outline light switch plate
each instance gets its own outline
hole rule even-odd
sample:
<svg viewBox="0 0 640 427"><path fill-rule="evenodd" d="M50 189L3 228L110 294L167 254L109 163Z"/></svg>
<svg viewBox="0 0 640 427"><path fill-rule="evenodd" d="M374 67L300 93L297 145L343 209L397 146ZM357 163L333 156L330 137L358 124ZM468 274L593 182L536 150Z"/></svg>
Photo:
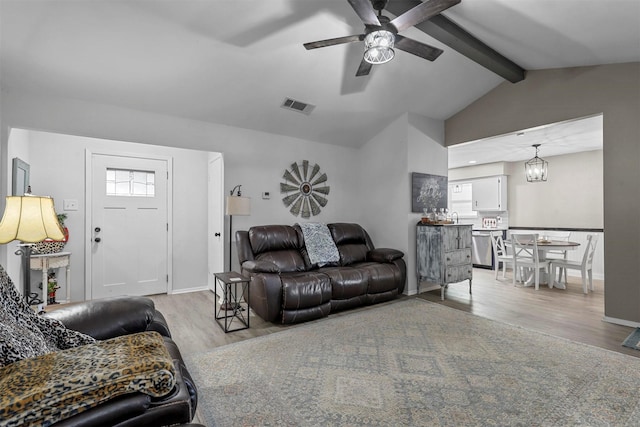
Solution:
<svg viewBox="0 0 640 427"><path fill-rule="evenodd" d="M64 199L63 202L63 210L66 211L77 211L78 209L78 201L74 199Z"/></svg>
<svg viewBox="0 0 640 427"><path fill-rule="evenodd" d="M262 199L270 199L270 192L263 192L262 195Z"/></svg>

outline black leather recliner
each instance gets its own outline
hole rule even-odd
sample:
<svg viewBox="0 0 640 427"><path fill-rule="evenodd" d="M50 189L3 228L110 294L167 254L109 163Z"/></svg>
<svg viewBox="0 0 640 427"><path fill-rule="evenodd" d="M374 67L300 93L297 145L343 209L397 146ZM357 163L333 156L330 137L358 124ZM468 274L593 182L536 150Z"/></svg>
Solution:
<svg viewBox="0 0 640 427"><path fill-rule="evenodd" d="M187 369L177 345L171 338L170 330L164 317L155 307L151 299L143 297L114 297L73 304L42 314L61 321L67 328L76 330L100 340L113 338L124 335L148 331L156 331L162 335L167 349L173 360L176 373L176 386L167 396L156 398L140 393L127 394L110 400L98 406L54 424L54 426L164 426L189 423L193 418L197 404L197 391L196 386Z"/></svg>

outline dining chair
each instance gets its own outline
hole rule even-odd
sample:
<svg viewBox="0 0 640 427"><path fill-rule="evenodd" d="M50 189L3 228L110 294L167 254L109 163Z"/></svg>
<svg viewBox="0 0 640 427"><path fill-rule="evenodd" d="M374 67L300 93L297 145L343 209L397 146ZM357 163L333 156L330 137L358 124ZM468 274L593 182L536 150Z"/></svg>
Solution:
<svg viewBox="0 0 640 427"><path fill-rule="evenodd" d="M545 231L543 235L547 236L550 240L554 240L568 242L571 236L571 231ZM546 253L546 257L552 261L556 259L560 259L567 260L568 256L568 250L564 249L556 249L554 250L548 250ZM557 280L561 281L564 275L564 280L565 286L567 283L567 271L563 268L559 268L559 274ZM556 280L555 276L552 280Z"/></svg>
<svg viewBox="0 0 640 427"><path fill-rule="evenodd" d="M500 231L490 231L492 245L494 256L494 263L495 279L499 278L498 277L498 272L500 268L500 263L502 263L502 278L505 279L505 276L507 265L510 265L513 271L513 259L512 255L508 254L507 248L502 237L504 232Z"/></svg>
<svg viewBox="0 0 640 427"><path fill-rule="evenodd" d="M540 270L543 269L548 273L549 269L549 260L542 261L539 259L538 246L538 234L513 234L512 232L511 236L513 263L514 272L521 269L526 268L533 270L535 290L539 290L540 274ZM516 285L516 274L514 273L513 278L513 284Z"/></svg>
<svg viewBox="0 0 640 427"><path fill-rule="evenodd" d="M594 234L589 234L587 237L587 243L584 254L581 261L575 261L556 259L558 260L551 260L551 277L555 279L555 272L556 268L571 269L580 270L582 279L583 291L586 295L588 293L588 289L593 291L593 276L592 267L594 254L598 239L598 236ZM587 288L587 275L589 284Z"/></svg>

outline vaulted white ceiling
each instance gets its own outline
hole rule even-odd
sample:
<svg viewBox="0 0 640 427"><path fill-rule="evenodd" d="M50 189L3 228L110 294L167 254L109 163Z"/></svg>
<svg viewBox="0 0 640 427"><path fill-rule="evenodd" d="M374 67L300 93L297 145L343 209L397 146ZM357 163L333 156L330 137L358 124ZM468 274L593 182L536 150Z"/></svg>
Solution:
<svg viewBox="0 0 640 427"><path fill-rule="evenodd" d="M307 51L302 43L363 32L363 25L346 0L93 0L0 0L0 83L3 88L54 95L291 136L312 141L358 147L404 112L445 120L505 80L414 27L401 34L441 48L445 52L433 63L400 51L390 63L374 67L369 77L354 77L363 52L362 42ZM526 70L640 61L640 0L464 0L443 14ZM309 116L279 108L286 96L317 106Z"/></svg>

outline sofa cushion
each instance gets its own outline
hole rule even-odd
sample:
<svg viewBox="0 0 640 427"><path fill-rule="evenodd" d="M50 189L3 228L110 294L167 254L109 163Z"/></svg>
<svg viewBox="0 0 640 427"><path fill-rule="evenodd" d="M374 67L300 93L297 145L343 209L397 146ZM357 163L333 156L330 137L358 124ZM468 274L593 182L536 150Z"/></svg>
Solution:
<svg viewBox="0 0 640 427"><path fill-rule="evenodd" d="M302 245L301 237L293 227L285 225L266 225L264 226L255 226L250 228L249 233L249 239L254 255L266 252L285 250L298 250Z"/></svg>
<svg viewBox="0 0 640 427"><path fill-rule="evenodd" d="M336 223L328 225L339 252L340 256L340 264L344 266L350 265L354 263L366 261L368 252L370 249L367 235L363 228L357 224L345 223Z"/></svg>
<svg viewBox="0 0 640 427"><path fill-rule="evenodd" d="M60 349L64 349L95 342L93 338L73 330L67 329L60 321L43 317L35 313L17 291L4 269L0 265L0 366L4 366L26 358L34 357Z"/></svg>
<svg viewBox="0 0 640 427"><path fill-rule="evenodd" d="M266 226L258 226L252 227L249 231L249 239L254 255L256 261L267 261L273 263L279 268L281 272L291 272L306 271L306 266L300 252L303 243L301 235L291 226L279 225L268 225Z"/></svg>
<svg viewBox="0 0 640 427"><path fill-rule="evenodd" d="M393 264L377 263L366 262L355 264L352 267L361 271L368 277L368 283L367 294L375 294L389 291L393 291L397 292L398 288L398 284L401 279L401 274L397 267Z"/></svg>
<svg viewBox="0 0 640 427"><path fill-rule="evenodd" d="M331 284L328 276L315 272L306 272L298 274L284 274L281 276L283 297L282 304L282 308L286 310L291 309L300 309L318 306L329 302L331 298Z"/></svg>
<svg viewBox="0 0 640 427"><path fill-rule="evenodd" d="M321 268L319 272L327 275L331 279L332 293L332 300L339 300L348 299L366 294L368 285L368 278L363 270L347 267L329 268Z"/></svg>

